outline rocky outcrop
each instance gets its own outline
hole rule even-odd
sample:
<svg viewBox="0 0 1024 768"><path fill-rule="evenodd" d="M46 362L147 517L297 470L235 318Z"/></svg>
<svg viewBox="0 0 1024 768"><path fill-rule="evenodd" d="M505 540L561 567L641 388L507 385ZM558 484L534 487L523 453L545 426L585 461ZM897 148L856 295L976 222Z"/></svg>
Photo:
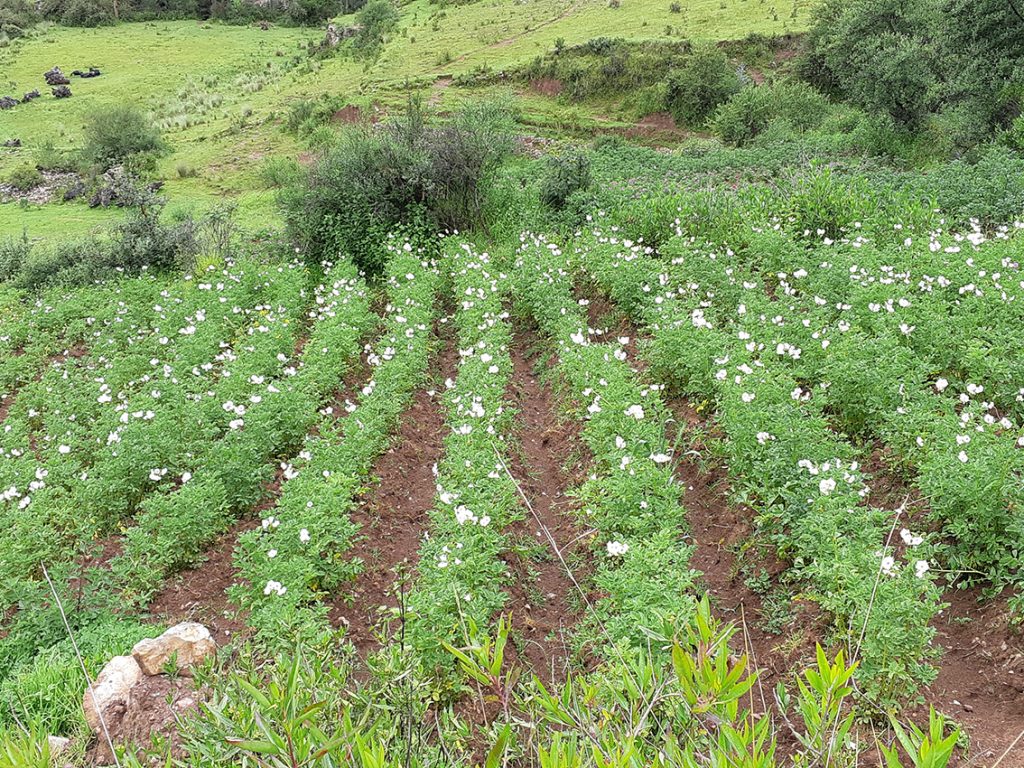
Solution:
<svg viewBox="0 0 1024 768"><path fill-rule="evenodd" d="M104 722L109 730L123 719L128 709L132 690L144 677L142 669L132 656L118 656L110 660L93 683L87 689L83 698L83 709L87 723L94 733L102 732Z"/></svg>
<svg viewBox="0 0 1024 768"><path fill-rule="evenodd" d="M70 81L59 68L55 66L49 71L45 72L43 76L48 86L53 86L68 85Z"/></svg>
<svg viewBox="0 0 1024 768"><path fill-rule="evenodd" d="M149 676L161 674L169 665L173 665L181 675L191 675L194 668L216 653L216 644L207 628L195 622L184 622L169 629L157 638L140 640L133 648L132 655L144 673Z"/></svg>
<svg viewBox="0 0 1024 768"><path fill-rule="evenodd" d="M40 93L38 89L33 90L25 93L22 100L25 103L29 102L35 99L40 97Z"/></svg>
<svg viewBox="0 0 1024 768"><path fill-rule="evenodd" d="M89 67L88 70L83 71L81 70L73 70L72 75L85 79L94 78L101 75L101 71L97 68L93 67Z"/></svg>
<svg viewBox="0 0 1024 768"><path fill-rule="evenodd" d="M72 94L71 89L66 85L60 85L53 88L52 91L54 97L59 99L66 98L70 97Z"/></svg>
<svg viewBox="0 0 1024 768"><path fill-rule="evenodd" d="M356 35L361 29L361 25L342 26L332 23L327 25L323 46L327 48L333 48L339 45L343 41Z"/></svg>
<svg viewBox="0 0 1024 768"><path fill-rule="evenodd" d="M20 103L18 100L13 97L9 96L0 97L0 110L5 110L10 109L16 106Z"/></svg>

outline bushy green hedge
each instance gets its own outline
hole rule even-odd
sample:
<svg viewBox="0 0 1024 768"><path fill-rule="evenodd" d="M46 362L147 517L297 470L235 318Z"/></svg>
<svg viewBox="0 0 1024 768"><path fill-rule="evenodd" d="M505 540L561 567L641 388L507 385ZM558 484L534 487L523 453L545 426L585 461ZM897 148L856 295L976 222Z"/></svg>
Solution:
<svg viewBox="0 0 1024 768"><path fill-rule="evenodd" d="M430 234L449 229L467 229L481 224L485 182L512 147L509 111L500 106L488 104L468 106L447 123L430 125L420 103L411 101L404 114L380 127L362 126L350 128L313 168L303 184L282 194L289 231L313 264L347 254L369 275L381 275L387 258L387 235L400 227L410 233Z"/></svg>

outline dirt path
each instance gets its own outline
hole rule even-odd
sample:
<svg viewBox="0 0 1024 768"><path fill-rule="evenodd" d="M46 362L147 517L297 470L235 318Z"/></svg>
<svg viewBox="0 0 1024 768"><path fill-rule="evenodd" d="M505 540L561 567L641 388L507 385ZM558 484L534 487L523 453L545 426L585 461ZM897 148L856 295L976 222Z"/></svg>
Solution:
<svg viewBox="0 0 1024 768"><path fill-rule="evenodd" d="M561 421L553 392L540 379L535 369L551 362L538 356L539 346L536 334L519 328L514 335L510 353L514 367L510 392L518 417L520 450L515 453L509 468L531 508L524 519L506 529L514 544L504 558L515 578L507 608L512 615L518 654L545 683L564 681L571 655L568 636L582 609L582 597L553 548L549 536L573 569L577 583L586 584L586 567L579 568L580 554L586 551L582 531L570 513L573 503L566 493L582 479L585 448L579 438L580 424Z"/></svg>
<svg viewBox="0 0 1024 768"><path fill-rule="evenodd" d="M450 322L436 326L442 345L428 369L436 372L431 386L417 391L412 405L402 417L400 430L393 445L375 464L372 474L381 480L365 501L351 516L361 527L361 538L350 554L363 560L363 570L345 592L330 602L329 616L333 626L347 626L347 635L363 657L379 646L376 635L384 610L398 607L394 592L398 571L412 572L416 564L423 531L429 527L428 513L433 504L437 489L432 467L441 459L446 428L441 399L445 379L457 375L458 351Z"/></svg>

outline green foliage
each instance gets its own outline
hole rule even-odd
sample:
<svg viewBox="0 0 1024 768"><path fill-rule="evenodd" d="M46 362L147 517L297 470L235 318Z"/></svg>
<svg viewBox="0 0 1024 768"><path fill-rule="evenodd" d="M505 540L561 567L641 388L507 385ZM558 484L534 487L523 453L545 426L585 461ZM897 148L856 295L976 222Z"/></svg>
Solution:
<svg viewBox="0 0 1024 768"><path fill-rule="evenodd" d="M555 47L554 51L536 59L516 73L523 81L556 81L561 92L566 98L577 102L590 98L634 92L663 82L673 67L683 62L690 50L689 42L648 41L643 43L603 37L592 39L580 45Z"/></svg>
<svg viewBox="0 0 1024 768"><path fill-rule="evenodd" d="M808 84L801 82L783 82L767 86L756 86L744 88L717 109L711 121L712 130L722 141L735 146L741 146L751 141L766 131L773 121L781 121L788 128L802 132L818 128L829 113L830 107L828 100Z"/></svg>
<svg viewBox="0 0 1024 768"><path fill-rule="evenodd" d="M96 237L84 240L64 240L22 252L18 270L12 279L20 287L32 290L55 285L65 286L82 285L127 274L132 275L148 270L169 270L188 265L198 251L196 223L187 216L180 221L168 223L162 213L164 202L143 192L138 205L130 209L124 221L113 228L106 238Z"/></svg>
<svg viewBox="0 0 1024 768"><path fill-rule="evenodd" d="M19 237L7 237L0 241L0 283L9 280L19 272L22 265L31 252L31 244L26 233Z"/></svg>
<svg viewBox="0 0 1024 768"><path fill-rule="evenodd" d="M293 0L286 5L286 12L288 17L293 23L301 25L316 25L327 19L331 18L342 11L342 3L338 0Z"/></svg>
<svg viewBox="0 0 1024 768"><path fill-rule="evenodd" d="M954 145L970 146L990 135L993 130L1007 127L1021 111L1019 62L1024 54L1024 20L1003 0L927 2L923 0L859 0L852 2L829 0L818 7L800 68L807 79L826 92L840 94L869 111L888 116L901 130L919 131L933 113L941 113L940 123Z"/></svg>
<svg viewBox="0 0 1024 768"><path fill-rule="evenodd" d="M954 726L946 736L947 724L945 717L933 708L929 706L929 717L927 732L911 722L905 728L894 715L890 717L890 723L897 736L897 742L890 746L879 744L886 761L886 768L902 768L906 765L900 757L900 747L908 757L910 768L945 768L949 763L960 736L960 730Z"/></svg>
<svg viewBox="0 0 1024 768"><path fill-rule="evenodd" d="M387 37L397 26L400 16L399 9L392 0L369 0L356 15L356 22L360 27L358 32L352 41L352 48L358 55L370 58L376 56Z"/></svg>
<svg viewBox="0 0 1024 768"><path fill-rule="evenodd" d="M23 192L27 192L41 184L43 180L42 174L34 165L26 164L18 167L8 175L7 182L17 190Z"/></svg>
<svg viewBox="0 0 1024 768"><path fill-rule="evenodd" d="M164 152L166 148L157 129L147 117L136 107L123 104L113 104L97 110L90 116L85 129L85 143L82 150L82 156L85 161L96 166L101 170L106 170L114 166L135 161L141 156L153 157Z"/></svg>
<svg viewBox="0 0 1024 768"><path fill-rule="evenodd" d="M64 25L79 27L94 27L112 24L118 20L115 11L116 6L114 0L44 0L40 8L40 12L45 18L57 20Z"/></svg>
<svg viewBox="0 0 1024 768"><path fill-rule="evenodd" d="M0 684L0 725L12 725L17 722L37 724L49 733L75 736L86 733L87 729L81 707L81 699L87 685L71 640L65 639L12 670ZM109 617L105 620L91 625L76 634L76 641L90 675L95 676L112 656L128 653L137 640L159 634L160 628L120 617Z"/></svg>
<svg viewBox="0 0 1024 768"><path fill-rule="evenodd" d="M565 156L554 156L547 158L545 170L540 182L540 202L546 208L553 211L562 211L572 197L587 192L592 184L590 159L585 153L575 152Z"/></svg>
<svg viewBox="0 0 1024 768"><path fill-rule="evenodd" d="M411 101L402 115L380 127L355 127L347 131L310 172L306 184L283 195L290 232L312 262L335 258L338 253L348 254L371 276L382 274L388 234L400 227L412 233L431 234L447 229L468 229L480 223L484 184L512 148L509 112L495 103L467 106L445 124L429 124L420 103Z"/></svg>
<svg viewBox="0 0 1024 768"><path fill-rule="evenodd" d="M32 0L9 0L0 7L0 35L4 35L9 39L13 40L22 36L41 19Z"/></svg>
<svg viewBox="0 0 1024 768"><path fill-rule="evenodd" d="M740 81L737 72L724 53L712 44L702 44L695 47L692 53L681 66L670 72L667 82L666 102L668 109L679 122L695 128L701 128L715 110L740 89Z"/></svg>

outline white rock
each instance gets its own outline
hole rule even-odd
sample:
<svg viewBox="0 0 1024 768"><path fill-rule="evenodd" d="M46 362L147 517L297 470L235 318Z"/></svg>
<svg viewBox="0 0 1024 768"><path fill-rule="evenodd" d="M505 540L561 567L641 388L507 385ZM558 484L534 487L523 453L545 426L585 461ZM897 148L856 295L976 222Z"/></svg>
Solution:
<svg viewBox="0 0 1024 768"><path fill-rule="evenodd" d="M133 648L132 655L144 673L151 676L162 673L168 661L174 657L177 670L184 675L190 675L193 668L215 653L216 645L207 627L195 622L185 622L170 628L157 638L140 640Z"/></svg>
<svg viewBox="0 0 1024 768"><path fill-rule="evenodd" d="M52 735L48 735L47 738L49 749L50 758L55 758L63 753L69 748L71 740L69 738Z"/></svg>
<svg viewBox="0 0 1024 768"><path fill-rule="evenodd" d="M144 678L142 669L132 656L117 656L110 660L87 690L83 698L83 708L86 720L94 734L102 731L100 713L106 721L108 726L122 718L127 708L131 689Z"/></svg>

